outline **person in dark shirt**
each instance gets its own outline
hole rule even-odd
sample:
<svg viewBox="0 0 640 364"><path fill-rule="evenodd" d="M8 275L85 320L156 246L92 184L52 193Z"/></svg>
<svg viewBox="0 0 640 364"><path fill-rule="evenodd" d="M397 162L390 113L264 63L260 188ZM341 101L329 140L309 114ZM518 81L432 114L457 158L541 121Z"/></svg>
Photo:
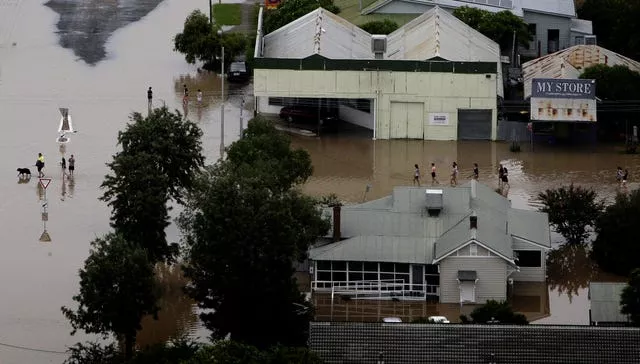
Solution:
<svg viewBox="0 0 640 364"><path fill-rule="evenodd" d="M473 179L478 180L479 178L479 171L478 164L476 163L474 163L473 174Z"/></svg>

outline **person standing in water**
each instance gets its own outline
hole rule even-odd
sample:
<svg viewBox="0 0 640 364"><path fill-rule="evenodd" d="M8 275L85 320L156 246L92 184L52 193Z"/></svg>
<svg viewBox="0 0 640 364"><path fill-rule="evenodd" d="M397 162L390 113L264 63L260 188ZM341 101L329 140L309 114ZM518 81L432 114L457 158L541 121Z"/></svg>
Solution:
<svg viewBox="0 0 640 364"><path fill-rule="evenodd" d="M431 169L432 185L439 184L439 183L436 177L436 168L435 163L431 163Z"/></svg>
<svg viewBox="0 0 640 364"><path fill-rule="evenodd" d="M75 165L75 159L73 154L72 153L68 161L69 163L69 175L72 176L74 175Z"/></svg>
<svg viewBox="0 0 640 364"><path fill-rule="evenodd" d="M458 171L458 167L456 162L453 162L452 166L451 179L450 183L453 187L457 186L457 179Z"/></svg>
<svg viewBox="0 0 640 364"><path fill-rule="evenodd" d="M203 98L203 94L201 90L199 89L198 88L197 95L197 100L198 106L200 106L202 102Z"/></svg>
<svg viewBox="0 0 640 364"><path fill-rule="evenodd" d="M43 171L42 173L42 171L45 165L45 160L43 155L41 154L43 153L38 153L38 157L35 165L36 165L38 172L38 177L40 178L45 176Z"/></svg>
<svg viewBox="0 0 640 364"><path fill-rule="evenodd" d="M414 186L416 183L419 187L420 185L420 172L418 164L415 164L414 167L415 167L414 174L413 182Z"/></svg>
<svg viewBox="0 0 640 364"><path fill-rule="evenodd" d="M498 186L499 188L503 188L502 187L504 172L505 169L501 163L499 166L498 172L499 178L498 176L499 181Z"/></svg>
<svg viewBox="0 0 640 364"><path fill-rule="evenodd" d="M625 188L626 188L628 176L629 175L628 170L629 169L625 169L622 178L622 187Z"/></svg>
<svg viewBox="0 0 640 364"><path fill-rule="evenodd" d="M479 171L478 164L476 163L474 163L473 173L472 178L476 180L480 179L479 178Z"/></svg>
<svg viewBox="0 0 640 364"><path fill-rule="evenodd" d="M149 87L147 91L148 107L149 111L151 111L152 107L152 102L153 94L152 87Z"/></svg>

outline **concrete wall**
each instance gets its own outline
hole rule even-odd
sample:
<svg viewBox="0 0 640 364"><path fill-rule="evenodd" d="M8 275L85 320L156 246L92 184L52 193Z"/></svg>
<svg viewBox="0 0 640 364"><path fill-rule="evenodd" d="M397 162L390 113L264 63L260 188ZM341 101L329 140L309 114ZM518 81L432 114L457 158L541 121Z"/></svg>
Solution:
<svg viewBox="0 0 640 364"><path fill-rule="evenodd" d="M379 139L389 139L392 125L391 114L391 102L424 104L421 123L424 131L423 135L425 140L457 140L457 109L489 109L493 111L492 130L492 140L496 139L497 122L496 97L497 93L496 74L492 74L487 78L485 74L466 74L423 72L361 71L305 71L266 69L255 69L254 74L254 92L255 96L291 97L362 98L376 99L374 113L376 117L375 136ZM429 113L447 113L450 125L429 125Z"/></svg>
<svg viewBox="0 0 640 364"><path fill-rule="evenodd" d="M344 105L339 105L339 118L344 121L372 130L374 127L374 116L373 112L369 113L360 110ZM373 111L374 105L371 105Z"/></svg>
<svg viewBox="0 0 640 364"><path fill-rule="evenodd" d="M571 33L570 29L571 25L571 21L569 18L545 14L536 13L525 11L524 16L524 21L529 24L536 24L536 38L540 43L540 53L542 56L548 54L547 50L548 43L547 45L548 29L559 29L559 50L567 48L572 45L571 38Z"/></svg>
<svg viewBox="0 0 640 364"><path fill-rule="evenodd" d="M502 258L496 257L461 257L451 256L444 259L440 264L440 303L459 303L460 297L457 276L459 270L476 270L478 279L475 293L476 299L476 303L482 304L489 300L506 300L507 292L507 264Z"/></svg>

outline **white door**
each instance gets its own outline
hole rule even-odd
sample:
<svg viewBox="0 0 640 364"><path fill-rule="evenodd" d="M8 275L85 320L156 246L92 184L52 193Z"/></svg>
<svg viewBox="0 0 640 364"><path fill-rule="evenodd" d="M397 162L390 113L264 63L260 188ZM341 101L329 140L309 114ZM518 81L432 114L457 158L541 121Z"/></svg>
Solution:
<svg viewBox="0 0 640 364"><path fill-rule="evenodd" d="M464 281L459 284L460 291L460 302L475 302L475 283L472 281Z"/></svg>

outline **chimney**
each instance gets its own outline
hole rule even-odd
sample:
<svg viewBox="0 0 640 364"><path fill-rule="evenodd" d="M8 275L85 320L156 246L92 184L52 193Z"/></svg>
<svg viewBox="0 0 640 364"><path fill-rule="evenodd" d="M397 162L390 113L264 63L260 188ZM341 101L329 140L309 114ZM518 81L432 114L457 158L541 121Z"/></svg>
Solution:
<svg viewBox="0 0 640 364"><path fill-rule="evenodd" d="M471 189L471 198L473 199L477 198L477 180L475 179L471 179L470 183Z"/></svg>
<svg viewBox="0 0 640 364"><path fill-rule="evenodd" d="M340 241L341 237L341 231L340 227L341 221L341 206L338 205L333 207L333 242L337 242Z"/></svg>
<svg viewBox="0 0 640 364"><path fill-rule="evenodd" d="M478 221L477 217L474 212L470 217L469 219L470 223L470 229L477 229L478 225Z"/></svg>

